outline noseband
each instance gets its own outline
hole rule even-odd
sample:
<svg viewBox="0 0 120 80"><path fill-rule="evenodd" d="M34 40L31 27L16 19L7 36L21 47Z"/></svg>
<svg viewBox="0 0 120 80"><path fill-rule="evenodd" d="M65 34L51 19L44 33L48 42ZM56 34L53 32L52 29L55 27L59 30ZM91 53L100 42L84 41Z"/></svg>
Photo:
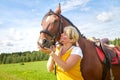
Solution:
<svg viewBox="0 0 120 80"><path fill-rule="evenodd" d="M52 44L55 45L56 41L56 39L60 33L62 33L63 26L62 17L62 16L57 14L50 10L49 15L52 15L53 14L59 17L60 18L59 22L60 20L59 25L57 32L58 33L52 34L50 31L46 30L42 30L41 29L40 34L43 33L48 34L51 38L52 36L53 42ZM49 28L49 25L48 26Z"/></svg>

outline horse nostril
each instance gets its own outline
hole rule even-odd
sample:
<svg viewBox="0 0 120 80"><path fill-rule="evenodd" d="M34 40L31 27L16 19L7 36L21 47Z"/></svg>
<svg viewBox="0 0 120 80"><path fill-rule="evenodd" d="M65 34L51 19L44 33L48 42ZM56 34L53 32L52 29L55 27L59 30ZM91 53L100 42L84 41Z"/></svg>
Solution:
<svg viewBox="0 0 120 80"><path fill-rule="evenodd" d="M46 39L43 39L43 40L44 45L47 41Z"/></svg>

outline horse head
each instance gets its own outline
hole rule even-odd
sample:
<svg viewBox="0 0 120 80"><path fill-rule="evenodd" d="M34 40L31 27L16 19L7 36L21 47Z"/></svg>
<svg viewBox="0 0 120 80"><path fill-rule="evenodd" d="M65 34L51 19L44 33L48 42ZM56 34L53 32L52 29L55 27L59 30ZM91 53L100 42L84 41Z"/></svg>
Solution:
<svg viewBox="0 0 120 80"><path fill-rule="evenodd" d="M73 25L68 19L61 15L61 9L60 4L55 11L54 13L52 10L48 10L50 11L43 17L41 25L42 27L42 31L41 29L40 34L37 44L38 42L38 45L41 49L45 49L45 47L48 48L50 48L51 45L55 45L56 42L59 42L60 36L60 35L63 31L63 28L68 25Z"/></svg>
<svg viewBox="0 0 120 80"><path fill-rule="evenodd" d="M49 48L50 48L50 46L55 44L55 42L59 39L59 35L61 32L62 25L60 24L62 24L61 19L61 17L60 12L61 14L60 5L56 10L54 13L51 9L44 17L43 17L41 25L42 25L43 30L40 31L40 35L38 41L38 45L42 48L46 47Z"/></svg>

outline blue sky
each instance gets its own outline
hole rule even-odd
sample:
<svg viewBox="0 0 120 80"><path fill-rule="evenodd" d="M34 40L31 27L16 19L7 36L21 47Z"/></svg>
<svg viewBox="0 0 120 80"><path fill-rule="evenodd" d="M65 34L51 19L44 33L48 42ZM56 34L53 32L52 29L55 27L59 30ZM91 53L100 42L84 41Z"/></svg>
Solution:
<svg viewBox="0 0 120 80"><path fill-rule="evenodd" d="M72 23L78 27L82 34L83 34L87 37L91 37L92 36L98 38L102 38L106 37L110 39L114 39L120 37L120 0L0 0L0 53L7 52L29 51L38 50L37 48L37 44L36 44L41 28L41 21L44 15L50 10L51 8L54 12L57 7L59 2L57 1L60 1L62 9L62 13L61 14L69 19Z"/></svg>

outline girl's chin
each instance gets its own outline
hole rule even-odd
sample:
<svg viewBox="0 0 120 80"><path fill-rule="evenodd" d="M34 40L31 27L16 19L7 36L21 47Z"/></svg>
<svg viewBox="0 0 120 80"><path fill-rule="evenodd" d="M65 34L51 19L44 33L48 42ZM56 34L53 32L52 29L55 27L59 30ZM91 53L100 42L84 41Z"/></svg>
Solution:
<svg viewBox="0 0 120 80"><path fill-rule="evenodd" d="M60 39L60 43L61 42L64 40Z"/></svg>

